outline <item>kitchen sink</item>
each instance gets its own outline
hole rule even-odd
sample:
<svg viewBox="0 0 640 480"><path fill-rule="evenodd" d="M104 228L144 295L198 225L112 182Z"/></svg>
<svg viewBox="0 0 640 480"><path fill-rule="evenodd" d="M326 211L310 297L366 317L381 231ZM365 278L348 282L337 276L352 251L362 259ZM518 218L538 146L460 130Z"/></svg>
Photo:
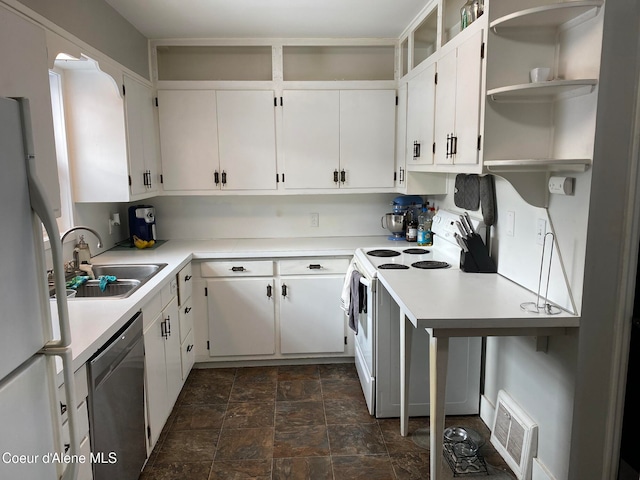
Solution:
<svg viewBox="0 0 640 480"><path fill-rule="evenodd" d="M125 298L129 296L133 293L167 265L166 263L159 263L155 264L107 264L93 265L93 271L96 279L88 281L76 289L76 293L75 298ZM103 292L100 288L100 280L97 279L103 275L116 277L116 281L107 283L106 287ZM52 296L56 292L52 291Z"/></svg>
<svg viewBox="0 0 640 480"><path fill-rule="evenodd" d="M100 290L100 280L90 280L76 289L76 293L75 298L102 298L106 297L123 298L127 297L143 283L139 280L130 279L118 280L107 284L104 291Z"/></svg>
<svg viewBox="0 0 640 480"><path fill-rule="evenodd" d="M118 279L134 279L142 281L150 278L167 265L168 264L163 263L161 264L111 264L93 265L93 271L96 278L102 275L114 276Z"/></svg>

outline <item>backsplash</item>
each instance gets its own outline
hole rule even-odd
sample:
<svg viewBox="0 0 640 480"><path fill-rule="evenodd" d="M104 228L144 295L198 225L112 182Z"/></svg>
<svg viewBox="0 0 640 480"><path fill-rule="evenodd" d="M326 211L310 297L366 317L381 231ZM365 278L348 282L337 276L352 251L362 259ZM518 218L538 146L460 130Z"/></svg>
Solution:
<svg viewBox="0 0 640 480"><path fill-rule="evenodd" d="M364 236L389 234L381 227L380 220L383 214L391 211L390 202L399 194L384 194L295 195L269 196L218 196L158 197L144 202L156 207L157 234L160 239L265 238L298 237ZM311 213L318 213L318 227L311 227Z"/></svg>

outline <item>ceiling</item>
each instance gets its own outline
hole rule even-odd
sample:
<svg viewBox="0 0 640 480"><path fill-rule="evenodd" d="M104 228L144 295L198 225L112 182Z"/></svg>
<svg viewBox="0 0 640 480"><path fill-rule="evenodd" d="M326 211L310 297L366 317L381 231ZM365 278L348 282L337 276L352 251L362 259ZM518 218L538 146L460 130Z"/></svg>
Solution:
<svg viewBox="0 0 640 480"><path fill-rule="evenodd" d="M397 38L426 4L428 0L150 0L142 1L120 0L105 0L145 36L152 39L173 38L337 38L341 37L356 38Z"/></svg>

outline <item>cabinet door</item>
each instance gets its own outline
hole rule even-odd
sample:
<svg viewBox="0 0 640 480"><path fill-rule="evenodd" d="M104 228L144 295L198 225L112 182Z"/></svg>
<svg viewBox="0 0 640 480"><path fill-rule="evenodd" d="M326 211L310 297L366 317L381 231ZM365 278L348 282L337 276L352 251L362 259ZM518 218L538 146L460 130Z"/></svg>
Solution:
<svg viewBox="0 0 640 480"><path fill-rule="evenodd" d="M425 70L408 82L407 115L406 158L407 166L416 165L431 165L433 161L434 121L435 95L436 87L435 82L436 64L432 63Z"/></svg>
<svg viewBox="0 0 640 480"><path fill-rule="evenodd" d="M456 89L457 50L453 49L437 62L438 82L436 90L435 129L435 164L453 164L453 156L452 154L453 142L452 138L455 133Z"/></svg>
<svg viewBox="0 0 640 480"><path fill-rule="evenodd" d="M272 278L211 279L207 282L210 350L210 356L258 355L275 353L275 327L274 282Z"/></svg>
<svg viewBox="0 0 640 480"><path fill-rule="evenodd" d="M285 188L294 189L338 188L338 182L334 182L334 174L339 168L340 144L339 140L340 130L339 122L340 112L340 98L339 91L283 91L283 151L285 182Z"/></svg>
<svg viewBox="0 0 640 480"><path fill-rule="evenodd" d="M217 91L216 95L220 164L221 174L225 175L222 185L222 189L235 190L273 190L277 188L276 175L275 112L273 91Z"/></svg>
<svg viewBox="0 0 640 480"><path fill-rule="evenodd" d="M481 50L482 40L482 31L479 31L457 48L456 102L455 107L455 134L457 138L457 152L454 157L454 164L477 164L479 155L478 142L480 119L480 103L482 64Z"/></svg>
<svg viewBox="0 0 640 480"><path fill-rule="evenodd" d="M169 191L192 190L212 190L220 187L215 183L216 177L215 172L219 170L219 163L215 91L193 90L189 91L173 90L162 90L158 92L159 104L159 120L163 178L163 189Z"/></svg>
<svg viewBox="0 0 640 480"><path fill-rule="evenodd" d="M149 447L149 453L156 443L170 411L167 393L167 373L165 359L165 339L163 335L164 331L162 325L162 315L158 315L144 332L145 362L145 391L147 406L148 426L150 430Z"/></svg>
<svg viewBox="0 0 640 480"><path fill-rule="evenodd" d="M152 88L124 75L125 94L124 98L126 119L129 171L131 182L130 189L133 196L157 192L159 184L159 141L154 112L154 96Z"/></svg>
<svg viewBox="0 0 640 480"><path fill-rule="evenodd" d="M394 186L393 174L394 170L396 95L395 90L349 90L340 92L340 188L381 188Z"/></svg>
<svg viewBox="0 0 640 480"><path fill-rule="evenodd" d="M281 350L282 354L317 353L337 353L344 352L344 314L335 298L339 298L343 283L343 277L335 277L299 277L285 278L281 279L280 318L280 328Z"/></svg>
<svg viewBox="0 0 640 480"><path fill-rule="evenodd" d="M405 154L407 146L407 109L408 85L405 84L398 89L398 107L396 113L396 136L395 161L396 169L395 183L396 187L402 188L406 187L406 159Z"/></svg>
<svg viewBox="0 0 640 480"><path fill-rule="evenodd" d="M436 142L435 163L444 165L459 164L478 164L478 139L480 119L480 103L482 60L481 54L482 36L482 31L479 31L456 48L441 58L438 62L438 83L436 93Z"/></svg>
<svg viewBox="0 0 640 480"><path fill-rule="evenodd" d="M0 7L0 57L2 61L0 72L0 97L25 97L29 99L31 114L31 124L37 174L44 186L49 202L58 217L61 213L60 194L53 127L53 122L48 72L49 71L45 31L40 27Z"/></svg>
<svg viewBox="0 0 640 480"><path fill-rule="evenodd" d="M193 366L195 361L194 338L194 334L193 329L188 332L185 340L182 344L181 350L182 370L182 378L185 382Z"/></svg>
<svg viewBox="0 0 640 480"><path fill-rule="evenodd" d="M164 310L162 316L165 323L165 330L166 334L164 343L167 383L167 395L169 403L169 409L172 409L175 402L183 385L182 374L181 346L179 326L180 326L177 298L174 297Z"/></svg>

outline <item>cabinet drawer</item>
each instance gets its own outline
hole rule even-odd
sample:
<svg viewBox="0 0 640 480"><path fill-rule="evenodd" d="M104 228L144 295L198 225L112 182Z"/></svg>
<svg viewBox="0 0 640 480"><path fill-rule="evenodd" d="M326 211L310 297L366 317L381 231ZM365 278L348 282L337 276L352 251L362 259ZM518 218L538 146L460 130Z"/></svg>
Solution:
<svg viewBox="0 0 640 480"><path fill-rule="evenodd" d="M76 407L78 407L85 401L88 394L88 386L86 368L85 364L74 373L76 396ZM61 413L63 417L63 422L66 421L66 410L68 407L64 385L58 386L58 397L59 401L64 407L61 406Z"/></svg>
<svg viewBox="0 0 640 480"><path fill-rule="evenodd" d="M193 326L193 316L192 299L190 298L180 306L179 316L180 328L180 343L184 342L186 335L192 330Z"/></svg>
<svg viewBox="0 0 640 480"><path fill-rule="evenodd" d="M279 261L280 275L321 274L338 274L347 272L349 264L349 259L344 258L303 258L305 259L285 260Z"/></svg>
<svg viewBox="0 0 640 480"><path fill-rule="evenodd" d="M181 346L181 357L182 377L183 381L185 381L191 370L195 360L194 337L193 329L190 330Z"/></svg>
<svg viewBox="0 0 640 480"><path fill-rule="evenodd" d="M178 292L179 304L182 305L191 297L193 280L192 273L192 267L190 262L189 264L182 268L178 274Z"/></svg>
<svg viewBox="0 0 640 480"><path fill-rule="evenodd" d="M236 260L238 261L208 262L201 263L201 275L204 277L238 277L271 276L274 274L274 261Z"/></svg>
<svg viewBox="0 0 640 480"><path fill-rule="evenodd" d="M83 402L77 409L77 426L78 438L80 442L89 436L89 424L87 403ZM62 426L63 430L63 440L65 445L69 444L70 440L69 433L69 426L67 421L65 421Z"/></svg>

